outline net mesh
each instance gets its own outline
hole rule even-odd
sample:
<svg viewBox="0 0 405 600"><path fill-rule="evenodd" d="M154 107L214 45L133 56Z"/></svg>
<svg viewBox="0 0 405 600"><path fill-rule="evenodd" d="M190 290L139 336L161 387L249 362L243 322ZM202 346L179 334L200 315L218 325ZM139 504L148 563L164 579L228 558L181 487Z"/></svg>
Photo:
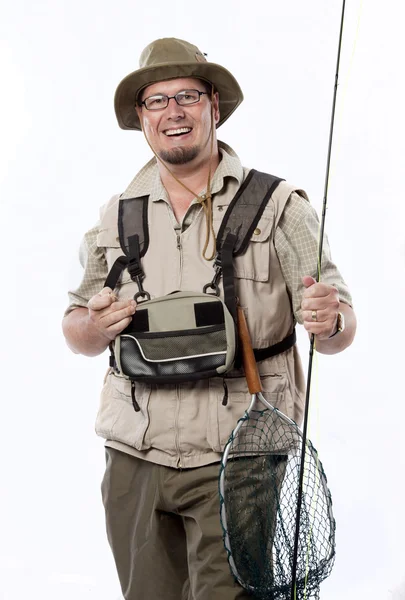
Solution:
<svg viewBox="0 0 405 600"><path fill-rule="evenodd" d="M203 328L199 328L191 332L185 332L184 336L180 331L177 335L165 336L165 332L161 332L160 336L154 335L154 337L143 334L143 337L135 335L142 350L148 360L162 360L182 358L190 356L205 355L210 355L219 352L226 353L227 347L226 333L225 328L215 331L205 332Z"/></svg>
<svg viewBox="0 0 405 600"><path fill-rule="evenodd" d="M274 408L262 409L259 402L241 418L225 449L220 474L221 521L224 532L224 541L231 569L236 579L259 600L287 600L291 599L292 574L302 442L302 434L297 425ZM295 595L296 600L319 599L319 585L329 574L332 568L335 554L335 522L333 517L331 496L327 486L327 480L315 448L307 441L299 532L298 555Z"/></svg>
<svg viewBox="0 0 405 600"><path fill-rule="evenodd" d="M216 369L224 365L225 361L225 353L204 355L194 358L187 357L183 359L178 359L166 362L162 361L151 362L144 359L136 342L129 336L122 336L121 343L120 354L119 358L123 374L134 379L138 379L141 377L166 377L170 378L179 376L185 376L197 373L202 373Z"/></svg>

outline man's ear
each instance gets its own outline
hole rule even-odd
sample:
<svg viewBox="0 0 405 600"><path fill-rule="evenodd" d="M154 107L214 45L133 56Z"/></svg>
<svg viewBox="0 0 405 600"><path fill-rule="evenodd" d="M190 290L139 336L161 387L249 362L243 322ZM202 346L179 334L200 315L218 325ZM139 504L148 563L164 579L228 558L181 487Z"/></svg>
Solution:
<svg viewBox="0 0 405 600"><path fill-rule="evenodd" d="M220 118L219 103L219 95L217 91L214 95L213 99L214 117L215 124L218 124Z"/></svg>

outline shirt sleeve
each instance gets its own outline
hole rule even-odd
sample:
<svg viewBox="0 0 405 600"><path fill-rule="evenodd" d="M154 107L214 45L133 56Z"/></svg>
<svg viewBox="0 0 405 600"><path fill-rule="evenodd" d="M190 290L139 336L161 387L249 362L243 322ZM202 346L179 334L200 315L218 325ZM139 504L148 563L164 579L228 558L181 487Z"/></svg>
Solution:
<svg viewBox="0 0 405 600"><path fill-rule="evenodd" d="M100 292L104 285L108 272L108 268L103 248L97 246L97 236L99 232L99 225L97 224L85 234L80 246L79 253L79 257L80 263L84 271L81 282L77 288L68 292L69 301L69 305L65 312L65 316L69 314L74 308L81 307L86 307L91 297Z"/></svg>
<svg viewBox="0 0 405 600"><path fill-rule="evenodd" d="M297 321L302 324L301 301L305 287L302 282L302 277L308 275L317 278L318 242L320 231L320 224L316 211L307 200L293 191L288 201L276 228L274 241L281 268L291 299L293 312ZM321 281L330 284L337 288L340 300L352 306L352 300L349 290L338 269L332 260L327 236L324 235L321 266Z"/></svg>

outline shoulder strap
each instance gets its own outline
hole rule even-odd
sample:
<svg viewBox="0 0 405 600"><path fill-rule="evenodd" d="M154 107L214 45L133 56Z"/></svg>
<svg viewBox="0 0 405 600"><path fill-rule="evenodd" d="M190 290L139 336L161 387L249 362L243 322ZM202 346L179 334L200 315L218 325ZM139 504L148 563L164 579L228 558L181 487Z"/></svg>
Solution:
<svg viewBox="0 0 405 600"><path fill-rule="evenodd" d="M128 259L125 255L117 258L110 270L104 283L104 287L110 287L113 291L117 284L121 274L123 270L127 267L128 263Z"/></svg>
<svg viewBox="0 0 405 600"><path fill-rule="evenodd" d="M245 252L254 230L258 223L270 198L283 179L252 169L231 202L223 218L217 237L216 247L217 251L216 262L222 269L223 274L224 296L225 302L236 323L236 312L233 265L233 258Z"/></svg>
<svg viewBox="0 0 405 600"><path fill-rule="evenodd" d="M139 243L139 257L141 258L145 255L149 245L148 212L148 205L149 195L131 198L122 198L119 200L118 219L118 228L120 244L124 253L129 257L131 253L130 239L137 234Z"/></svg>
<svg viewBox="0 0 405 600"><path fill-rule="evenodd" d="M116 260L111 269L104 284L105 287L115 288L123 270L127 268L132 279L137 283L141 293L140 296L146 296L141 283L144 276L140 260L145 254L149 246L148 213L148 204L149 196L145 195L137 198L120 198L118 210L118 228L120 244L124 254Z"/></svg>
<svg viewBox="0 0 405 600"><path fill-rule="evenodd" d="M284 183L283 179L264 173L259 172L255 170L251 170L226 211L217 236L217 254L216 263L222 268L223 274L224 298L226 304L236 323L236 304L234 284L233 258L245 252L254 231L273 193L277 195L277 207L275 218L278 222L279 217L289 196L296 188ZM277 355L290 349L296 342L295 328L288 336L279 342L269 347L254 350L255 359L258 362ZM240 359L239 355L236 362L238 366Z"/></svg>
<svg viewBox="0 0 405 600"><path fill-rule="evenodd" d="M283 179L264 173L252 169L249 173L242 185L231 202L223 218L217 237L217 252L220 259L222 248L228 233L233 233L236 237L233 255L238 256L244 252L271 196Z"/></svg>

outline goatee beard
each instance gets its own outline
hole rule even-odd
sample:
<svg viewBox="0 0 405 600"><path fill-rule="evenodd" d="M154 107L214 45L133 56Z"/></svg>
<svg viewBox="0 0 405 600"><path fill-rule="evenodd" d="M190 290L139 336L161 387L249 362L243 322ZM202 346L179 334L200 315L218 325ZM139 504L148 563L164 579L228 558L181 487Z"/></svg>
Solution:
<svg viewBox="0 0 405 600"><path fill-rule="evenodd" d="M200 149L198 146L193 146L189 147L183 147L175 148L171 150L163 150L158 154L163 161L173 165L178 165L187 163L191 161L196 158L199 153Z"/></svg>

